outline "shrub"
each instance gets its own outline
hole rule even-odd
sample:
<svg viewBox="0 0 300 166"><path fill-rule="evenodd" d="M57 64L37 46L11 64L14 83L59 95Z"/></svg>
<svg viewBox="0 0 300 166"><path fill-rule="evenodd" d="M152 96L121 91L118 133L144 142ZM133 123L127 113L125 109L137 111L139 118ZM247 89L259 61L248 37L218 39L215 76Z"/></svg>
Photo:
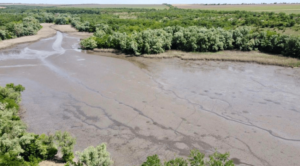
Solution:
<svg viewBox="0 0 300 166"><path fill-rule="evenodd" d="M0 41L3 40L7 39L6 38L6 31L2 30L0 30Z"/></svg>
<svg viewBox="0 0 300 166"><path fill-rule="evenodd" d="M67 132L61 133L63 132L59 131L55 133L55 140L57 143L59 147L61 152L63 155L62 157L65 162L72 161L74 157L73 151L74 147L74 146L76 142L75 138L74 138L70 135L71 134Z"/></svg>
<svg viewBox="0 0 300 166"><path fill-rule="evenodd" d="M162 166L161 162L158 156L156 155L152 155L154 156L148 156L146 162L145 162L140 166Z"/></svg>
<svg viewBox="0 0 300 166"><path fill-rule="evenodd" d="M188 166L188 161L182 158L175 158L175 159L168 161L164 163L164 166Z"/></svg>
<svg viewBox="0 0 300 166"><path fill-rule="evenodd" d="M95 41L95 37L91 36L93 37L90 37L81 41L80 43L82 47L82 48L87 49L91 49L91 50L97 47L97 42Z"/></svg>
<svg viewBox="0 0 300 166"><path fill-rule="evenodd" d="M109 166L113 164L113 161L111 160L109 152L107 152L106 148L106 144L102 143L103 144L99 145L96 147L91 146L87 148L82 152L76 152L76 154L78 158L78 162L74 162L70 163L69 161L69 165L80 166Z"/></svg>

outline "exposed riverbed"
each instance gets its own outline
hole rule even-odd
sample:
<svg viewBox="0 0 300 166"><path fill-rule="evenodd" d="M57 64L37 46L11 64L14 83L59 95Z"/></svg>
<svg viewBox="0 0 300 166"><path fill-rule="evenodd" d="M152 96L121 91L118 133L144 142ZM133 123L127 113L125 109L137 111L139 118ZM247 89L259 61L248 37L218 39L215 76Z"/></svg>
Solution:
<svg viewBox="0 0 300 166"><path fill-rule="evenodd" d="M190 150L196 148L207 154L213 153L215 148L222 152L230 152L233 159L237 165L271 166L294 165L299 165L300 143L300 69L296 69L245 63L190 61L186 61L175 59L152 59L136 58L124 59L88 54L78 49L79 38L71 36L58 32L56 36L38 41L30 44L24 44L8 49L0 51L0 82L2 86L8 83L22 84L26 89L22 96L23 119L28 125L28 131L38 133L50 133L59 130L71 132L77 139L76 150L82 150L90 145L96 145L106 141L109 150L116 165L140 165L149 155L158 154L163 161L172 158L176 155L187 156Z"/></svg>

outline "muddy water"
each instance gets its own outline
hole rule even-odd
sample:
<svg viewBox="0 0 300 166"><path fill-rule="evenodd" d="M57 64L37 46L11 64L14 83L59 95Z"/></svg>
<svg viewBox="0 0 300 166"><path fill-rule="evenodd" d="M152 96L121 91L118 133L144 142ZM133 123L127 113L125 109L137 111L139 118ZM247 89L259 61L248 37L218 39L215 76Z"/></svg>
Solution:
<svg viewBox="0 0 300 166"><path fill-rule="evenodd" d="M0 82L1 86L11 82L24 85L26 89L22 97L23 119L28 125L28 130L37 133L51 133L57 130L70 131L77 139L76 150L82 150L88 146L106 142L116 165L139 165L150 155L157 154L164 160L170 159L177 155L182 156L188 155L190 149L198 149L207 154L213 153L215 148L222 152L229 151L234 162L238 165L272 166L293 165L298 165L300 150L300 69L295 69L243 63L218 62L182 61L177 59L159 60L136 58L128 60L88 54L76 49L80 39L58 32L56 36L35 43L20 45L14 48L0 51Z"/></svg>

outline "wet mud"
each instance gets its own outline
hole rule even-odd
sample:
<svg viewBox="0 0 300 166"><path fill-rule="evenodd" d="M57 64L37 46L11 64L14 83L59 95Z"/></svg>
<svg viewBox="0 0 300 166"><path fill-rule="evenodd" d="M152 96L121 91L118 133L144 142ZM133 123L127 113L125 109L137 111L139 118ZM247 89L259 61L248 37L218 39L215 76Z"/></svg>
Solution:
<svg viewBox="0 0 300 166"><path fill-rule="evenodd" d="M149 155L158 154L163 161L179 156L187 156L190 149L198 149L209 156L216 149L221 152L230 152L232 160L238 165L272 166L291 165L298 165L300 149L300 69L287 68L275 66L265 66L256 64L225 62L185 61L173 59L118 58L89 54L78 49L79 38L58 32L56 36L33 43L19 45L13 48L0 51L0 82L2 86L8 83L22 84L26 89L22 96L23 119L28 125L28 131L38 133L52 133L57 130L68 131L77 138L76 150L82 150L86 147L106 142L109 150L116 165L140 165Z"/></svg>

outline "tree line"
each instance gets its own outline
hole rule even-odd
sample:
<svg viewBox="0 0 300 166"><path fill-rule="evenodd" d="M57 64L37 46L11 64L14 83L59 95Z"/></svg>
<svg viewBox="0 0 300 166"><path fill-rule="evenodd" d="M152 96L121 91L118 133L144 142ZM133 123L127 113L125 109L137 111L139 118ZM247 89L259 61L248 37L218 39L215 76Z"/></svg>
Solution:
<svg viewBox="0 0 300 166"><path fill-rule="evenodd" d="M81 44L84 49L103 48L113 48L121 50L125 53L138 55L145 54L156 54L165 52L167 50L173 49L186 51L201 52L214 52L224 50L236 50L247 51L258 50L269 53L277 54L281 54L288 57L300 58L300 36L294 36L283 35L270 31L262 31L256 30L250 27L240 27L233 30L225 30L222 28L209 28L192 26L190 27L173 26L160 29L150 29L139 32L128 34L124 32L112 31L110 27L106 24L98 24L95 32L93 36L81 41Z"/></svg>

